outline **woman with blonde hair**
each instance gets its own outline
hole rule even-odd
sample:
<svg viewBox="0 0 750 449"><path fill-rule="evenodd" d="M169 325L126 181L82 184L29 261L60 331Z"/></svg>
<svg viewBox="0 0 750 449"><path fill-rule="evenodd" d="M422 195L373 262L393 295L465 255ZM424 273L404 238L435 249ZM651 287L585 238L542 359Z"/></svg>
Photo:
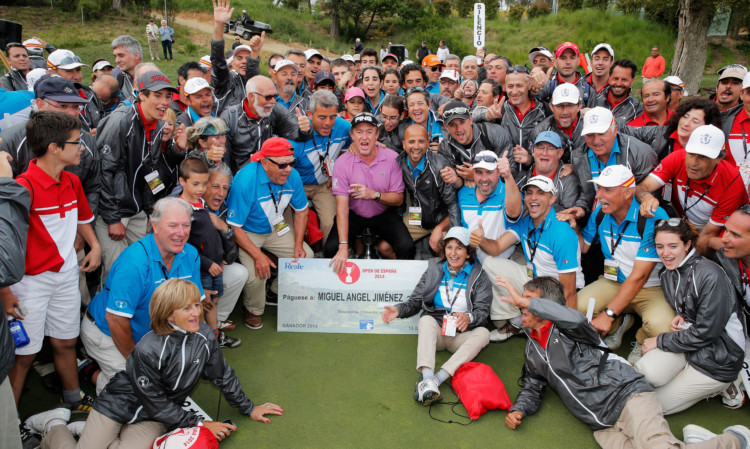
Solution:
<svg viewBox="0 0 750 449"><path fill-rule="evenodd" d="M187 157L200 157L211 168L222 163L226 148L226 134L230 131L223 119L216 117L208 116L201 118L190 127L186 129L187 146L190 150Z"/></svg>
<svg viewBox="0 0 750 449"><path fill-rule="evenodd" d="M44 436L41 448L72 449L123 447L131 449L150 448L155 438L164 433L178 428L205 427L220 441L238 428L228 423L204 420L194 412L180 407L201 378L206 378L221 390L228 403L256 421L267 422L266 414L282 415L284 409L270 402L256 407L245 394L233 370L224 359L214 332L202 319L203 311L198 287L190 281L179 279L168 279L154 291L149 308L152 330L141 339L128 357L125 370L118 373L108 384L96 400L77 444L66 424L70 417L70 409L60 408L34 415L27 420L27 425Z"/></svg>

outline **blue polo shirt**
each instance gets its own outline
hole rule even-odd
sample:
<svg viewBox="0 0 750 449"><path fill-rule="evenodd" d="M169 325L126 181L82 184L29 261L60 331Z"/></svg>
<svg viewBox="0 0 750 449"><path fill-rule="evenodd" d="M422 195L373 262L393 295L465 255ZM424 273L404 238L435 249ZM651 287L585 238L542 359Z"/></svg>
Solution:
<svg viewBox="0 0 750 449"><path fill-rule="evenodd" d="M617 158L617 154L620 154L619 145L617 140L615 138L613 146L608 159L606 163L603 165L594 152L589 147L587 151L587 155L591 169L592 179L595 179L600 176L601 171L606 167L614 165L618 165Z"/></svg>
<svg viewBox="0 0 750 449"><path fill-rule="evenodd" d="M104 289L94 297L89 305L89 311L99 329L106 335L111 336L106 317L107 312L130 319L133 337L136 344L150 329L149 305L154 290L166 280L176 278L189 280L197 285L201 295L201 299L205 298L200 278L200 259L197 250L189 244L185 244L182 252L175 255L171 268L168 272L152 232L124 250L114 263L105 281Z"/></svg>
<svg viewBox="0 0 750 449"><path fill-rule="evenodd" d="M526 215L508 229L521 243L526 260L532 264L534 277L541 276L548 276L559 278L559 273L576 273L576 287L581 288L585 285L580 262L581 255L578 237L567 222L561 222L557 219L555 210L551 209L539 227L535 228L530 216Z"/></svg>
<svg viewBox="0 0 750 449"><path fill-rule="evenodd" d="M431 110L429 110L428 115L428 122L426 128L428 131L428 136L430 140L435 137L439 137L442 141L443 134L442 133L442 128L440 122L436 118L435 113ZM412 119L411 124L415 123Z"/></svg>
<svg viewBox="0 0 750 449"><path fill-rule="evenodd" d="M297 211L305 209L308 204L300 174L293 168L291 174L283 185L274 184L268 177L260 162L250 162L238 172L234 179L226 203L228 207L227 218L227 223L256 234L268 234L272 232L272 224L282 217L287 206L291 204L292 208Z"/></svg>
<svg viewBox="0 0 750 449"><path fill-rule="evenodd" d="M473 264L467 262L462 270L452 277L449 271L447 260L442 266L443 276L439 287L434 298L434 305L436 309L444 309L449 312L454 312L469 313L469 299L466 298L466 290L469 276L473 268Z"/></svg>
<svg viewBox="0 0 750 449"><path fill-rule="evenodd" d="M458 202L461 213L462 226L472 231L478 228L478 220L482 219L482 225L487 239L494 240L502 236L514 221L510 221L505 213L505 184L499 181L496 189L481 203L477 200L476 191L476 186L472 187L463 186L458 193ZM515 244L498 256L504 258L509 258L515 248ZM487 254L477 247L477 256L482 262Z"/></svg>
<svg viewBox="0 0 750 449"><path fill-rule="evenodd" d="M197 114L192 108L192 107L188 106L187 110L193 124L195 124L198 120L202 118L202 117ZM216 115L213 109L210 115L211 117L215 117Z"/></svg>
<svg viewBox="0 0 750 449"><path fill-rule="evenodd" d="M435 82L435 83L428 84L425 88L430 94L439 94L439 82Z"/></svg>
<svg viewBox="0 0 750 449"><path fill-rule="evenodd" d="M660 285L658 273L662 266L655 249L654 238L654 230L655 224L658 220L670 218L662 208L658 208L653 217L646 220L642 239L638 232L637 225L640 204L634 197L626 217L619 226L610 214L605 214L600 225L596 228L596 217L602 206L597 207L591 215L587 225L581 233L586 244L590 245L598 235L605 259L614 259L619 263L618 272L618 282L622 283L632 272L635 261L640 260L658 263L652 271L644 287L654 287Z"/></svg>
<svg viewBox="0 0 750 449"><path fill-rule="evenodd" d="M290 141L294 148L294 154L296 161L295 169L299 174L304 185L318 185L326 183L333 172L333 163L328 162L329 176L324 175L321 166L321 157L335 162L339 155L347 150L352 142L350 136L351 123L341 117L337 117L329 136L321 136L317 131L313 130L313 137L305 142Z"/></svg>
<svg viewBox="0 0 750 449"><path fill-rule="evenodd" d="M291 104L292 105L296 98L297 93L295 92L292 96L288 102L283 100L281 96L277 94L276 98L277 102L278 103L285 107L286 109L290 109Z"/></svg>

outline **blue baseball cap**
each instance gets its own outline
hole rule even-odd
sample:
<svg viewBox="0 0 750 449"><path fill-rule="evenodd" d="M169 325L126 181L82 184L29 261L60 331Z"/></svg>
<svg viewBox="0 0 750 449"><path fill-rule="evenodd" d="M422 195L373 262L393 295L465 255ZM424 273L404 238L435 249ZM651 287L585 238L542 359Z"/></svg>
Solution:
<svg viewBox="0 0 750 449"><path fill-rule="evenodd" d="M561 148L562 144L561 140L558 134L552 131L542 131L537 137L533 145L535 145L541 142L546 142L551 144L557 148Z"/></svg>

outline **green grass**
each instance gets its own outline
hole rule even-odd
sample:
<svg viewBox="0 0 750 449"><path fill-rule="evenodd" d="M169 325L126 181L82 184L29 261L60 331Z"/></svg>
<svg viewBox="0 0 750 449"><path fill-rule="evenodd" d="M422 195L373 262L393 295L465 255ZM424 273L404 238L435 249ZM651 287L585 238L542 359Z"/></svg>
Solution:
<svg viewBox="0 0 750 449"><path fill-rule="evenodd" d="M244 448L448 448L514 447L523 448L597 448L591 431L567 411L555 393L548 390L538 414L526 418L519 430L511 431L504 426L505 411L491 411L468 426L440 423L431 419L428 410L413 400L413 387L418 375L415 369L417 336L408 336L298 333L276 332L276 307L267 307L262 330L254 331L245 328L238 320L239 328L229 333L244 340L240 347L223 351L236 372L247 395L257 403L276 402L285 409L284 416L270 416L271 424L261 424L241 415L223 400L217 416L218 390L205 381L191 395L213 419L232 419L240 429L220 445L223 449ZM730 424L750 422L750 406L736 411L724 408L717 397L668 418L673 433L681 439L683 426L694 422L718 433ZM491 344L480 353L476 361L489 364L503 381L512 401L519 390L517 382L521 372L525 339L515 338L503 344ZM24 416L51 407L57 399L43 392L37 374L31 373L22 400L20 413ZM432 411L434 416L444 420L468 421L451 414L449 405L438 405ZM457 399L447 383L440 388L447 401ZM437 353L437 367L447 359L449 352ZM626 356L630 346L626 341L618 352ZM631 341L635 333L632 329L625 337ZM466 413L461 405L455 411ZM238 312L232 319L241 320Z"/></svg>

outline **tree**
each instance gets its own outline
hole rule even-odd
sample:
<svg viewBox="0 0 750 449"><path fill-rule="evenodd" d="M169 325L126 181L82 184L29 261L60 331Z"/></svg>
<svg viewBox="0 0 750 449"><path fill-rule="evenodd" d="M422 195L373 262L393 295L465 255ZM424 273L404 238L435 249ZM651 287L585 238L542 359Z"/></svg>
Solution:
<svg viewBox="0 0 750 449"><path fill-rule="evenodd" d="M670 74L680 77L684 81L687 92L697 92L705 69L707 42L707 31L712 22L718 5L716 0L680 0L680 9L678 15L678 35Z"/></svg>

